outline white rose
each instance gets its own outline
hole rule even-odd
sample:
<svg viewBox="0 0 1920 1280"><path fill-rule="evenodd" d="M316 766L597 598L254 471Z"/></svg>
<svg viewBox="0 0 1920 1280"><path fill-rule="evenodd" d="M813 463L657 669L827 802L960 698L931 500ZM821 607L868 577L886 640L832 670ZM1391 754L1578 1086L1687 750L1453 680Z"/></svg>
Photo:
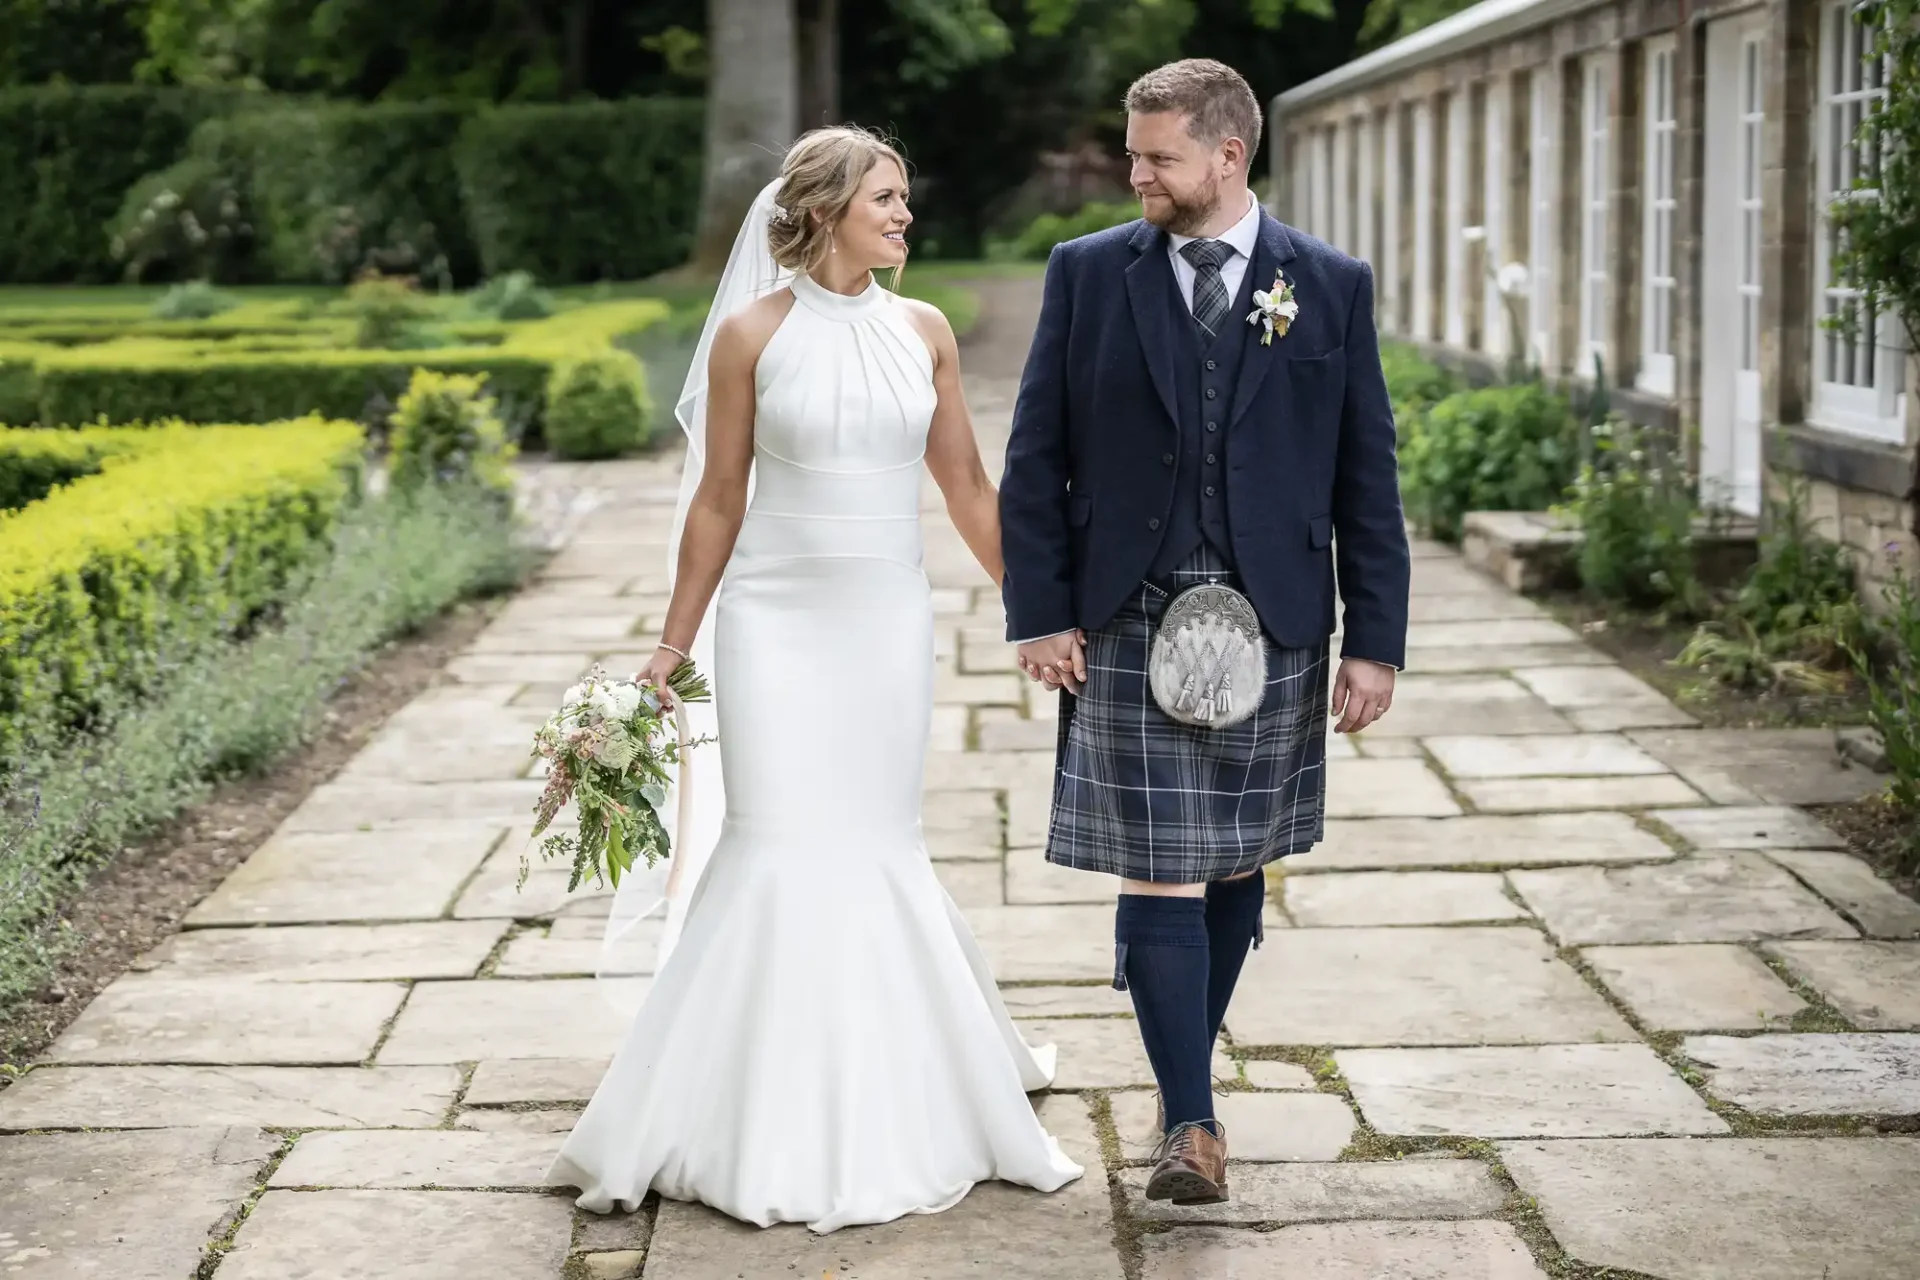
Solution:
<svg viewBox="0 0 1920 1280"><path fill-rule="evenodd" d="M642 699L641 691L635 684L623 683L612 688L609 692L609 697L615 709L614 715L623 721L629 718L638 710Z"/></svg>
<svg viewBox="0 0 1920 1280"><path fill-rule="evenodd" d="M563 706L572 706L587 698L587 685L583 682L570 687L563 695L562 700Z"/></svg>
<svg viewBox="0 0 1920 1280"><path fill-rule="evenodd" d="M605 687L594 690L586 701L587 707L603 718L619 718L612 694Z"/></svg>

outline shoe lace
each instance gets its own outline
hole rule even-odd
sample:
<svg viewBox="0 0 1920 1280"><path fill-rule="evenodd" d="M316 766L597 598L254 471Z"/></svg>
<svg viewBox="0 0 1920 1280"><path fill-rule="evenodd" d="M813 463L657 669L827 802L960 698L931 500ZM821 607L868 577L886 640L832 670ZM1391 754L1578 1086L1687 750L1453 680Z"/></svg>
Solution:
<svg viewBox="0 0 1920 1280"><path fill-rule="evenodd" d="M1152 1160L1157 1163L1175 1155L1192 1155L1200 1140L1198 1135L1203 1133L1210 1137L1215 1136L1204 1122L1188 1121L1177 1124L1165 1134L1153 1154Z"/></svg>

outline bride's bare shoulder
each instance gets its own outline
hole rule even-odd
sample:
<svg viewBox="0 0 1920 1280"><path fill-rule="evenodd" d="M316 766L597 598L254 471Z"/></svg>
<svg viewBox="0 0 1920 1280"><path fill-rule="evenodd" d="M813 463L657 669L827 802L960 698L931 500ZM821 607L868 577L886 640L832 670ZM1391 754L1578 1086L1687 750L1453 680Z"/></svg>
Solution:
<svg viewBox="0 0 1920 1280"><path fill-rule="evenodd" d="M795 305L795 297L790 289L782 288L757 300L724 319L714 332L714 348L716 353L725 350L732 355L753 359L757 357Z"/></svg>

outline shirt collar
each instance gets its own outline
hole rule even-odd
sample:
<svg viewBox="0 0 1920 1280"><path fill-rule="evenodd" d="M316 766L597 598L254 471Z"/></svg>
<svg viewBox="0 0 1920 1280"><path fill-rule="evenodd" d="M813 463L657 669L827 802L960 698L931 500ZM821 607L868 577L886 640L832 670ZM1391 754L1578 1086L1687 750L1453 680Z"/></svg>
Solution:
<svg viewBox="0 0 1920 1280"><path fill-rule="evenodd" d="M1241 256L1250 260L1258 240L1261 212L1261 206L1249 191L1248 209L1241 219L1217 238ZM1182 247L1198 237L1185 236L1168 233L1172 251L1178 253Z"/></svg>

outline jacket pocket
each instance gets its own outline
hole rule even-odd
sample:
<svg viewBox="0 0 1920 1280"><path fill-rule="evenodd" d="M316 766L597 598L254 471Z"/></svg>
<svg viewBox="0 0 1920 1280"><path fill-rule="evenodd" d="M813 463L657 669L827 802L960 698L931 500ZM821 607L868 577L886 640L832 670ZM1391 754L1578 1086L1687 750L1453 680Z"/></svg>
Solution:
<svg viewBox="0 0 1920 1280"><path fill-rule="evenodd" d="M1308 538L1309 546L1316 549L1325 548L1331 544L1333 532L1331 514L1325 514L1311 517L1308 522Z"/></svg>
<svg viewBox="0 0 1920 1280"><path fill-rule="evenodd" d="M1067 497L1066 514L1069 525L1078 528L1083 528L1089 524L1091 517L1092 502L1089 496L1070 492Z"/></svg>

